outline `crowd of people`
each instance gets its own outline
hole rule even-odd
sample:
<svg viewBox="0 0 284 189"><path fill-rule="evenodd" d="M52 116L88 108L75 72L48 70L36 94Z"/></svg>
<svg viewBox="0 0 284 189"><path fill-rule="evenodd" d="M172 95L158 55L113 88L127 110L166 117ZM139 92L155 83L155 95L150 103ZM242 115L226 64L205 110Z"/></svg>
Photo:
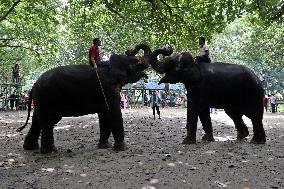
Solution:
<svg viewBox="0 0 284 189"><path fill-rule="evenodd" d="M263 101L265 112L269 112L267 111L274 113L278 111L278 102L283 101L283 95L282 97L281 93L277 92L278 93L273 93L266 95L265 96L263 100Z"/></svg>
<svg viewBox="0 0 284 189"><path fill-rule="evenodd" d="M168 94L163 91L155 90L149 90L147 93L146 90L143 97L139 96L143 99L141 100L137 99L130 100L129 95L126 91L122 91L120 94L121 98L120 105L121 109L131 108L140 107L148 107L153 109L153 113L154 119L156 118L156 114L157 114L159 119L160 119L160 106L161 108L170 107L186 107L186 102L187 100L186 95L178 95L174 92L169 92Z"/></svg>
<svg viewBox="0 0 284 189"><path fill-rule="evenodd" d="M155 93L159 96L160 100L160 105L162 108L167 107L178 107L183 106L181 107L186 107L186 102L187 100L186 95L182 94L178 94L172 91L168 93L167 93L163 91L154 91L151 93ZM146 94L144 98L144 106L150 106L151 102L151 94Z"/></svg>
<svg viewBox="0 0 284 189"><path fill-rule="evenodd" d="M3 94L1 95L2 101L2 105L1 109L3 108L5 110L27 110L29 101L28 92L26 91L22 93L19 93L16 89L9 94L8 94L6 99L3 95Z"/></svg>
<svg viewBox="0 0 284 189"><path fill-rule="evenodd" d="M8 98L9 104L9 109L12 110L27 110L28 104L29 103L28 92L26 92L26 91L20 94L16 94L18 93L14 91L14 92L10 94Z"/></svg>

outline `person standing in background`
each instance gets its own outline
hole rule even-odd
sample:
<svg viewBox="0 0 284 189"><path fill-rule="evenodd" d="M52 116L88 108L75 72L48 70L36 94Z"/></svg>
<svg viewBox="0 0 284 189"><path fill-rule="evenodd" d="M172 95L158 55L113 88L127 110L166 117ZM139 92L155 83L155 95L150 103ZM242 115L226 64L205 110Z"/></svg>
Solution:
<svg viewBox="0 0 284 189"><path fill-rule="evenodd" d="M153 115L155 120L155 108L157 111L157 113L159 117L159 119L161 119L160 116L160 111L159 109L161 101L160 97L157 95L157 92L153 92L151 97L150 98L150 103L153 110Z"/></svg>
<svg viewBox="0 0 284 189"><path fill-rule="evenodd" d="M19 83L19 65L17 64L16 63L12 69L12 79L13 83L17 83L15 84Z"/></svg>
<svg viewBox="0 0 284 189"><path fill-rule="evenodd" d="M266 113L268 109L268 102L269 100L267 95L265 95L263 99L263 103Z"/></svg>
<svg viewBox="0 0 284 189"><path fill-rule="evenodd" d="M276 107L276 98L274 93L272 93L271 97L270 95L270 100L271 112L274 113L275 113Z"/></svg>

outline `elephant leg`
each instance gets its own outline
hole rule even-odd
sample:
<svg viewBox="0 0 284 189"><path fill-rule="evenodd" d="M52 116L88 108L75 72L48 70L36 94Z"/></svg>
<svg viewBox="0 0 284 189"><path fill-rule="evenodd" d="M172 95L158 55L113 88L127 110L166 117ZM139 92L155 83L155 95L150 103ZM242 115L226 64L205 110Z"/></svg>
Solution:
<svg viewBox="0 0 284 189"><path fill-rule="evenodd" d="M35 109L32 119L32 124L30 129L26 137L25 136L24 144L23 146L24 150L35 150L39 149L39 145L38 141L40 134L41 130L40 126L38 122L38 116Z"/></svg>
<svg viewBox="0 0 284 189"><path fill-rule="evenodd" d="M195 144L196 142L196 135L197 127L198 115L195 110L191 107L188 106L187 113L187 126L186 124L187 131L187 135L185 139L183 140L182 144ZM189 106L189 103L188 104Z"/></svg>
<svg viewBox="0 0 284 189"><path fill-rule="evenodd" d="M247 117L251 119L252 122L254 135L250 142L252 143L259 144L265 144L266 140L266 137L264 129L262 120L263 118L263 108L259 108L255 111L250 111L250 113L246 115Z"/></svg>
<svg viewBox="0 0 284 189"><path fill-rule="evenodd" d="M225 113L233 120L235 127L237 130L237 139L239 140L243 139L249 135L248 127L247 127L242 118L242 114L238 113L237 112L226 109L225 108Z"/></svg>
<svg viewBox="0 0 284 189"><path fill-rule="evenodd" d="M100 113L98 114L99 118L100 135L100 137L98 147L102 149L108 148L112 147L108 140L111 134L110 122L111 118L112 117L108 117L107 114Z"/></svg>
<svg viewBox="0 0 284 189"><path fill-rule="evenodd" d="M54 144L54 135L53 128L54 130L54 125L60 121L61 117L55 117L49 116L47 117L41 118L39 122L42 130L41 135L41 145L40 152L44 154L48 153L57 152L57 150Z"/></svg>
<svg viewBox="0 0 284 189"><path fill-rule="evenodd" d="M160 116L160 111L159 106L156 106L157 113L159 117L159 119L161 119Z"/></svg>
<svg viewBox="0 0 284 189"><path fill-rule="evenodd" d="M115 110L114 110L108 113L111 117L110 118L111 121L110 122L111 126L110 126L112 134L114 138L115 143L114 144L113 149L119 151L123 151L127 149L126 145L124 141L124 131L122 115L120 108Z"/></svg>
<svg viewBox="0 0 284 189"><path fill-rule="evenodd" d="M202 140L207 141L211 141L211 142L215 141L213 135L213 131L211 119L210 115L210 111L209 107L207 108L203 108L205 109L201 111L199 115L199 117L203 127L204 132L205 130L205 134L202 138Z"/></svg>
<svg viewBox="0 0 284 189"><path fill-rule="evenodd" d="M154 120L155 118L155 106L152 107L153 112Z"/></svg>
<svg viewBox="0 0 284 189"><path fill-rule="evenodd" d="M253 129L254 135L250 142L252 143L259 144L265 144L266 140L265 132L263 126L262 119L260 119L254 118L256 119L252 119Z"/></svg>

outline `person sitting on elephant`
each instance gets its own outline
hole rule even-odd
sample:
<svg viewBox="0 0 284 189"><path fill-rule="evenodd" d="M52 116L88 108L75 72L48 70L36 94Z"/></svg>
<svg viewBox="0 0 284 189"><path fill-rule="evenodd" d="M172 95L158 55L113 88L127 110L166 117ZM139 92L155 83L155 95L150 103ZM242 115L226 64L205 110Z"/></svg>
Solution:
<svg viewBox="0 0 284 189"><path fill-rule="evenodd" d="M198 63L202 63L200 62L207 63L211 63L211 60L209 56L209 48L205 43L205 37L201 37L203 36L199 37L199 43L200 51L200 55L195 57L195 62Z"/></svg>
<svg viewBox="0 0 284 189"><path fill-rule="evenodd" d="M92 66L95 70L97 67L98 66L109 66L110 62L108 61L101 61L99 49L99 46L101 46L101 40L99 38L95 38L94 40L93 38L93 45L90 47L89 52L89 62L90 66Z"/></svg>

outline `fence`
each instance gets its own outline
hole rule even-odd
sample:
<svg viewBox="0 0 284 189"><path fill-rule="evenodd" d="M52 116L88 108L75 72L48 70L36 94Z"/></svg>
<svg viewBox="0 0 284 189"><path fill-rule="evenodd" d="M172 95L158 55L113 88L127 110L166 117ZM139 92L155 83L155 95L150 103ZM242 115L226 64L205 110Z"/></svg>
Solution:
<svg viewBox="0 0 284 189"><path fill-rule="evenodd" d="M0 86L0 108L3 110L8 110L10 106L10 109L16 108L16 110L21 109L23 105L22 98L22 85L19 83L1 83Z"/></svg>

